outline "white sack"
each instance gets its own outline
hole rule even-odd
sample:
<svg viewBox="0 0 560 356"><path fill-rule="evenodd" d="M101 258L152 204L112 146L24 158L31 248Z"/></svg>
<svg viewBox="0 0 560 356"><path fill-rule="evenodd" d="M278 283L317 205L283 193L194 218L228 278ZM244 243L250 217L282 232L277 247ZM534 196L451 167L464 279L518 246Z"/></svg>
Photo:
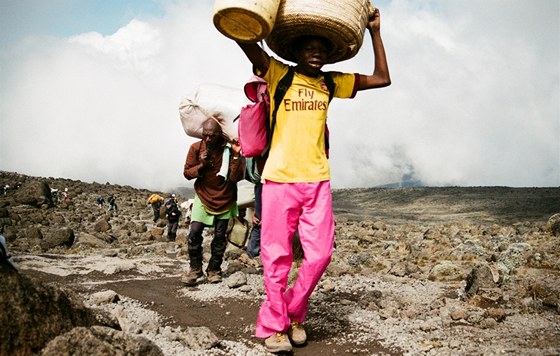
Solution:
<svg viewBox="0 0 560 356"><path fill-rule="evenodd" d="M192 94L182 100L179 107L180 117L185 133L189 136L197 138L202 138L202 124L208 117L214 117L220 124L224 133L230 140L237 139L238 135L237 121L233 121L239 114L242 107L250 103L245 94L242 88L235 88L214 84L202 84L194 90Z"/></svg>

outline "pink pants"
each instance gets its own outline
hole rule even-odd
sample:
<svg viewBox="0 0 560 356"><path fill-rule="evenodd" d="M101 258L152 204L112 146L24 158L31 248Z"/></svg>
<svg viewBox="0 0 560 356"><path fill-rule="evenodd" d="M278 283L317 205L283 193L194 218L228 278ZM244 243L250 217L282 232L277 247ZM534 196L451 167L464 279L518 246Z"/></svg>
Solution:
<svg viewBox="0 0 560 356"><path fill-rule="evenodd" d="M309 298L331 260L334 242L334 218L332 210L332 199L330 181L311 183L277 183L268 181L263 185L262 198L261 252L263 267L264 281L267 297L261 306L257 320L255 336L265 338L277 332L287 331L291 321L303 322L307 314ZM292 288L286 290L289 273L293 259L291 242L296 228L298 228L304 258L296 280Z"/></svg>

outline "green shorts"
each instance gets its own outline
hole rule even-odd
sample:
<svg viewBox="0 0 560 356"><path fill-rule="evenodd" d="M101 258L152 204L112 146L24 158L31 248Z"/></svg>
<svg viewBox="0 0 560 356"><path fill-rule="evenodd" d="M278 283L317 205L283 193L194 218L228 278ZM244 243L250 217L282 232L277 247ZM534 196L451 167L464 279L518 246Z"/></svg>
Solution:
<svg viewBox="0 0 560 356"><path fill-rule="evenodd" d="M191 216L191 221L194 221L202 223L208 226L214 226L215 219L220 219L227 220L231 218L239 215L237 202L235 202L229 210L225 212L218 215L211 214L207 212L199 198L195 195Z"/></svg>

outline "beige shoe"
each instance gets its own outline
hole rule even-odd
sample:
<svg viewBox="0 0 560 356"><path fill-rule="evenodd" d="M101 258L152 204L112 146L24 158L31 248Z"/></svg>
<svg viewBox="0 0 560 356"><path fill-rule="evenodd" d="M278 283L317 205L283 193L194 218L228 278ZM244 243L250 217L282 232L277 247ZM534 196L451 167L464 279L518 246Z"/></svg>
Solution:
<svg viewBox="0 0 560 356"><path fill-rule="evenodd" d="M267 351L274 353L284 352L288 352L292 351L292 346L285 333L278 332L265 339L265 346Z"/></svg>
<svg viewBox="0 0 560 356"><path fill-rule="evenodd" d="M209 283L218 283L222 282L222 278L220 273L218 272L208 272L207 279Z"/></svg>
<svg viewBox="0 0 560 356"><path fill-rule="evenodd" d="M202 270L192 270L186 274L182 275L181 282L187 286L192 286L196 285L196 283L197 279L203 276L203 274Z"/></svg>
<svg viewBox="0 0 560 356"><path fill-rule="evenodd" d="M290 326L287 332L289 338L292 342L293 344L297 346L305 344L307 341L307 337L306 332L302 324L298 322L292 321Z"/></svg>

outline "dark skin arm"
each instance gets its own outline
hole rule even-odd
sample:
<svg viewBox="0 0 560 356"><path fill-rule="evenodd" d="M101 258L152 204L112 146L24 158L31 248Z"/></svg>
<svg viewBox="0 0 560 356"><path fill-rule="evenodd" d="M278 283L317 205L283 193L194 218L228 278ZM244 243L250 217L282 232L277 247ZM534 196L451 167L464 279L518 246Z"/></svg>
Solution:
<svg viewBox="0 0 560 356"><path fill-rule="evenodd" d="M372 17L368 21L367 27L371 36L374 55L374 70L372 75L364 75L360 74L359 79L358 90L363 90L388 86L392 83L391 82L385 51L380 32L380 14L378 9L376 8Z"/></svg>
<svg viewBox="0 0 560 356"><path fill-rule="evenodd" d="M374 13L368 21L367 28L371 38L374 55L374 69L372 75L359 74L358 90L364 90L373 88L377 88L389 86L391 82L385 51L380 32L380 13L378 9L375 9ZM253 65L253 71L263 74L267 72L270 59L269 55L256 43L242 43L238 42L238 44Z"/></svg>
<svg viewBox="0 0 560 356"><path fill-rule="evenodd" d="M256 43L245 43L237 42L240 47L253 65L253 71L256 75L258 71L263 75L267 72L269 64L270 58L268 54Z"/></svg>

